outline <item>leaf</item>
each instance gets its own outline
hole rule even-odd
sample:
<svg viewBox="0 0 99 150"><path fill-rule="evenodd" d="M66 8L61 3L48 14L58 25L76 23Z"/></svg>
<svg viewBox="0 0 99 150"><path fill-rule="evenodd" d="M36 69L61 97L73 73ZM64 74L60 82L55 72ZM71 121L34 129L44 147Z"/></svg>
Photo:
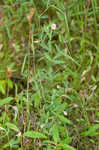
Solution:
<svg viewBox="0 0 99 150"><path fill-rule="evenodd" d="M43 43L44 44L40 44L41 47L46 50L49 51L49 47Z"/></svg>
<svg viewBox="0 0 99 150"><path fill-rule="evenodd" d="M67 138L63 138L65 139L61 141L60 144L65 144L63 143L67 144L70 144L71 143L73 138L71 137L65 137Z"/></svg>
<svg viewBox="0 0 99 150"><path fill-rule="evenodd" d="M43 134L38 132L32 131L28 131L24 133L24 136L31 138L48 138Z"/></svg>
<svg viewBox="0 0 99 150"><path fill-rule="evenodd" d="M5 95L6 89L6 84L5 80L0 80L0 92L4 95Z"/></svg>
<svg viewBox="0 0 99 150"><path fill-rule="evenodd" d="M71 126L72 122L70 120L65 117L61 115L58 115L59 120L67 124L70 124Z"/></svg>
<svg viewBox="0 0 99 150"><path fill-rule="evenodd" d="M43 144L55 144L53 141L47 140L43 140Z"/></svg>
<svg viewBox="0 0 99 150"><path fill-rule="evenodd" d="M0 130L6 131L6 129L0 126Z"/></svg>
<svg viewBox="0 0 99 150"><path fill-rule="evenodd" d="M5 89L1 84L0 86L0 91L4 96L5 94Z"/></svg>
<svg viewBox="0 0 99 150"><path fill-rule="evenodd" d="M53 59L53 63L56 65L60 64L64 64L64 61L59 60L55 60L55 62Z"/></svg>
<svg viewBox="0 0 99 150"><path fill-rule="evenodd" d="M55 124L54 123L52 130L52 132L53 138L56 143L59 142L60 138L59 140L59 133L58 126Z"/></svg>
<svg viewBox="0 0 99 150"><path fill-rule="evenodd" d="M80 134L83 136L94 136L99 135L99 131L98 133L96 130L99 129L99 124L97 124L92 126L91 126L88 131L85 131Z"/></svg>
<svg viewBox="0 0 99 150"><path fill-rule="evenodd" d="M4 100L0 100L0 107L6 104L7 103L8 103L13 100L13 97L8 97L6 98L2 99Z"/></svg>
<svg viewBox="0 0 99 150"><path fill-rule="evenodd" d="M19 132L19 130L17 126L13 124L8 122L7 124L6 122L7 127L17 132Z"/></svg>
<svg viewBox="0 0 99 150"><path fill-rule="evenodd" d="M22 63L21 73L23 73L25 68L26 61L27 57L27 53L24 58L23 65Z"/></svg>
<svg viewBox="0 0 99 150"><path fill-rule="evenodd" d="M11 88L12 90L13 86L13 82L11 80L7 80L7 83L10 89Z"/></svg>
<svg viewBox="0 0 99 150"><path fill-rule="evenodd" d="M14 148L16 145L17 147L20 142L20 139L13 139L15 138L11 139L12 140L8 141L8 143L4 144L3 149L5 149L6 147L6 150L8 146L9 147Z"/></svg>
<svg viewBox="0 0 99 150"><path fill-rule="evenodd" d="M43 19L47 19L48 17L48 15L44 15L39 18Z"/></svg>
<svg viewBox="0 0 99 150"><path fill-rule="evenodd" d="M67 105L66 103L62 103L64 104L59 104L58 107L57 105L55 109L56 113L60 113L64 111Z"/></svg>
<svg viewBox="0 0 99 150"><path fill-rule="evenodd" d="M39 95L35 95L34 98L34 105L36 109L39 105L40 103L40 96Z"/></svg>
<svg viewBox="0 0 99 150"><path fill-rule="evenodd" d="M56 12L58 17L60 21L64 21L64 17L61 13L57 12Z"/></svg>
<svg viewBox="0 0 99 150"><path fill-rule="evenodd" d="M60 147L64 149L65 150L77 150L71 146L67 144L59 144L58 147Z"/></svg>

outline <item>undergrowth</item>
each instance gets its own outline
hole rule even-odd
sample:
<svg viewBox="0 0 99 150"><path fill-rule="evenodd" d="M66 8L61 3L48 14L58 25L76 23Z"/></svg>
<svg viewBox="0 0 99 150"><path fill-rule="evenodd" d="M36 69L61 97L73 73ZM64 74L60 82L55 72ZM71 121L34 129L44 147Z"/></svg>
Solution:
<svg viewBox="0 0 99 150"><path fill-rule="evenodd" d="M97 0L41 0L1 0L0 3L0 150L99 150L99 102L98 98L99 92L98 85L99 87L99 42L98 38L99 34L99 1Z"/></svg>

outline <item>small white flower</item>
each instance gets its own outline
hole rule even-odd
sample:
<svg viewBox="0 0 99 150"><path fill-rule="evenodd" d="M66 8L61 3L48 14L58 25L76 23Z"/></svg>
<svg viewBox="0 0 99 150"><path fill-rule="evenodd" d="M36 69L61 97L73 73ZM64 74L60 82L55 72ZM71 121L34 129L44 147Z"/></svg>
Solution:
<svg viewBox="0 0 99 150"><path fill-rule="evenodd" d="M45 124L43 124L39 127L44 128Z"/></svg>
<svg viewBox="0 0 99 150"><path fill-rule="evenodd" d="M55 30L56 28L56 24L52 24L51 27L52 30Z"/></svg>
<svg viewBox="0 0 99 150"><path fill-rule="evenodd" d="M39 41L37 40L35 41L33 42L35 43L39 43Z"/></svg>
<svg viewBox="0 0 99 150"><path fill-rule="evenodd" d="M57 89L61 88L59 87L61 86L57 85Z"/></svg>
<svg viewBox="0 0 99 150"><path fill-rule="evenodd" d="M22 135L20 131L16 136L20 137Z"/></svg>
<svg viewBox="0 0 99 150"><path fill-rule="evenodd" d="M74 108L77 108L79 106L76 104L74 104Z"/></svg>
<svg viewBox="0 0 99 150"><path fill-rule="evenodd" d="M64 115L67 116L69 114L65 111L63 111Z"/></svg>

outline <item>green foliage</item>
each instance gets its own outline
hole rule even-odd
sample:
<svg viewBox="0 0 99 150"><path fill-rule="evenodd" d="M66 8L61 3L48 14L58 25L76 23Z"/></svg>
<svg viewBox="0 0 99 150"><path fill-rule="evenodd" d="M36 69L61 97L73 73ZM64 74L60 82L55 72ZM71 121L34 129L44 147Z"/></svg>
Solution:
<svg viewBox="0 0 99 150"><path fill-rule="evenodd" d="M53 138L55 143L58 143L60 141L59 134L59 128L58 130L59 126L56 124L54 124L52 130Z"/></svg>
<svg viewBox="0 0 99 150"><path fill-rule="evenodd" d="M85 131L80 134L83 136L94 136L99 135L99 132L96 131L99 129L99 124L95 124L97 125L91 125L91 127L87 130L89 131Z"/></svg>
<svg viewBox="0 0 99 150"><path fill-rule="evenodd" d="M46 136L41 133L33 131L28 131L24 133L24 136L31 138L48 138Z"/></svg>
<svg viewBox="0 0 99 150"><path fill-rule="evenodd" d="M0 107L8 103L13 100L13 97L9 97L5 98L1 100L0 101Z"/></svg>
<svg viewBox="0 0 99 150"><path fill-rule="evenodd" d="M17 132L19 132L19 130L16 125L15 125L11 123L7 122L6 124L8 128L9 128Z"/></svg>
<svg viewBox="0 0 99 150"><path fill-rule="evenodd" d="M58 117L61 122L69 124L72 124L72 122L65 117L61 115L58 116Z"/></svg>
<svg viewBox="0 0 99 150"><path fill-rule="evenodd" d="M99 146L99 102L98 98L99 92L99 47L98 37L99 33L98 29L99 15L99 4L98 0L54 0L55 1L47 0L5 0L7 1L2 0L0 3L0 149L10 149L21 150L25 149L55 150L66 150L89 150L93 149L98 150Z"/></svg>
<svg viewBox="0 0 99 150"><path fill-rule="evenodd" d="M62 148L68 150L77 150L71 146L68 145L64 143L65 144L59 144L58 149L58 150Z"/></svg>

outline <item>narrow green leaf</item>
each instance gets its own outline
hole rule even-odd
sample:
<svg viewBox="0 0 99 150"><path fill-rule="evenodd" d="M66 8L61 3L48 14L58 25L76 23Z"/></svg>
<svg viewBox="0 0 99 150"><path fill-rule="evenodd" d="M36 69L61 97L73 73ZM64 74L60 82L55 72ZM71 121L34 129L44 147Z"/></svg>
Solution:
<svg viewBox="0 0 99 150"><path fill-rule="evenodd" d="M6 129L0 126L0 130L6 131Z"/></svg>
<svg viewBox="0 0 99 150"><path fill-rule="evenodd" d="M40 103L40 97L41 96L37 95L35 96L34 97L34 105L36 109L39 105Z"/></svg>
<svg viewBox="0 0 99 150"><path fill-rule="evenodd" d="M6 98L2 99L4 100L0 100L0 107L6 104L7 103L8 103L13 100L13 97L8 97Z"/></svg>
<svg viewBox="0 0 99 150"><path fill-rule="evenodd" d="M21 73L25 72L24 71L25 65L26 64L27 54L26 54L24 58L23 65L22 63Z"/></svg>
<svg viewBox="0 0 99 150"><path fill-rule="evenodd" d="M1 84L0 86L0 91L4 96L5 94L5 89Z"/></svg>
<svg viewBox="0 0 99 150"><path fill-rule="evenodd" d="M60 140L59 137L59 133L58 126L55 124L54 123L52 130L52 132L53 138L56 143Z"/></svg>
<svg viewBox="0 0 99 150"><path fill-rule="evenodd" d="M91 126L88 131L85 131L80 134L83 136L94 136L99 135L99 131L98 133L96 130L99 129L99 124L97 124L92 126Z"/></svg>
<svg viewBox="0 0 99 150"><path fill-rule="evenodd" d="M9 141L7 142L9 143L4 144L3 149L8 149L8 147L13 147L13 148L19 144L20 143L20 139L16 139L14 138Z"/></svg>
<svg viewBox="0 0 99 150"><path fill-rule="evenodd" d="M43 144L55 144L53 141L47 140L43 140Z"/></svg>
<svg viewBox="0 0 99 150"><path fill-rule="evenodd" d="M17 132L19 132L19 130L17 126L13 124L8 122L7 124L6 122L7 127Z"/></svg>
<svg viewBox="0 0 99 150"><path fill-rule="evenodd" d="M24 133L24 136L31 138L48 138L43 134L38 132L32 131L28 131Z"/></svg>
<svg viewBox="0 0 99 150"><path fill-rule="evenodd" d="M70 124L71 126L72 122L70 120L65 117L61 115L58 115L59 120L67 124Z"/></svg>
<svg viewBox="0 0 99 150"><path fill-rule="evenodd" d="M65 103L63 104L57 105L55 109L56 112L59 113L63 112L65 109L67 104Z"/></svg>
<svg viewBox="0 0 99 150"><path fill-rule="evenodd" d="M7 80L7 83L10 89L11 88L12 90L13 86L13 82L11 80Z"/></svg>
<svg viewBox="0 0 99 150"><path fill-rule="evenodd" d="M49 51L49 47L43 43L44 44L40 44L41 47L46 50Z"/></svg>
<svg viewBox="0 0 99 150"><path fill-rule="evenodd" d="M5 95L6 89L6 80L0 80L0 92L4 95Z"/></svg>
<svg viewBox="0 0 99 150"><path fill-rule="evenodd" d="M65 150L77 150L71 146L67 144L59 144L58 147L60 147L64 149Z"/></svg>

